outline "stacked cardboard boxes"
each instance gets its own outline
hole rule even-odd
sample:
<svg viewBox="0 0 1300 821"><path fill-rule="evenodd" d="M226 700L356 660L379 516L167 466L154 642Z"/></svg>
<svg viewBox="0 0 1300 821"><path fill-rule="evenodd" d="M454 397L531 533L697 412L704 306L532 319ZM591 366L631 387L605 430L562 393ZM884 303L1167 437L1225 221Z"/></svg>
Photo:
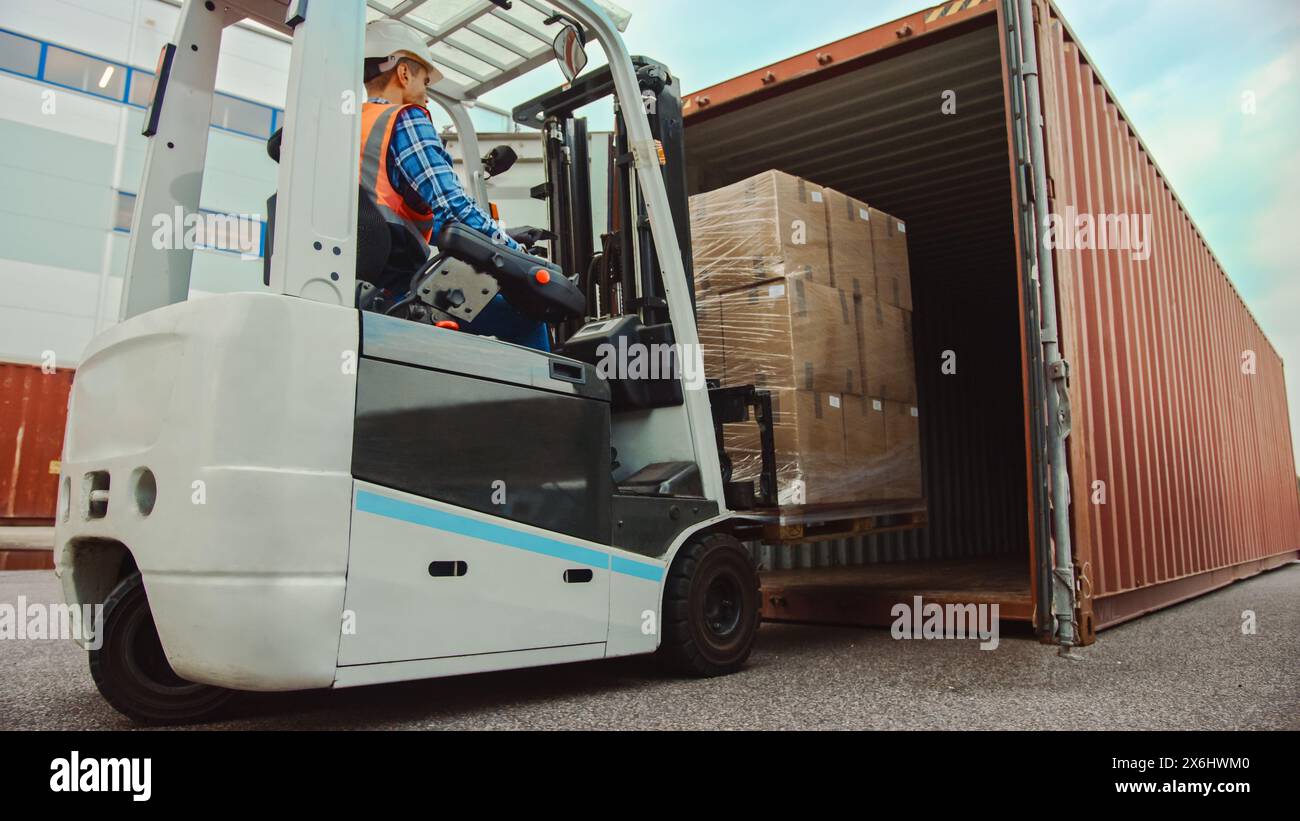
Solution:
<svg viewBox="0 0 1300 821"><path fill-rule="evenodd" d="M728 385L752 384L773 394L779 504L790 505L921 497L919 444L911 331L911 300L904 224L854 199L776 170L691 198L692 237L699 323L707 376ZM726 426L723 446L733 460L733 480L754 481L762 468L757 424L750 422Z"/></svg>

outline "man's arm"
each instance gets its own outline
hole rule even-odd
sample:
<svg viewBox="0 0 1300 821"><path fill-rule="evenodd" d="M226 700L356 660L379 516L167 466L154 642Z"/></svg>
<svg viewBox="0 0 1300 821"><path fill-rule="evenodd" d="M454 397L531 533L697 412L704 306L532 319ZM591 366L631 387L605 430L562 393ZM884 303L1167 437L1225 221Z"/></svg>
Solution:
<svg viewBox="0 0 1300 821"><path fill-rule="evenodd" d="M449 222L457 222L491 237L494 241L515 249L521 247L508 237L496 222L466 195L453 168L452 161L427 114L418 108L407 108L399 115L390 149L390 156L397 155L394 167L395 186L410 205L413 198L426 205L433 213L433 235L435 239L443 226ZM467 162L474 162L475 158L467 158Z"/></svg>

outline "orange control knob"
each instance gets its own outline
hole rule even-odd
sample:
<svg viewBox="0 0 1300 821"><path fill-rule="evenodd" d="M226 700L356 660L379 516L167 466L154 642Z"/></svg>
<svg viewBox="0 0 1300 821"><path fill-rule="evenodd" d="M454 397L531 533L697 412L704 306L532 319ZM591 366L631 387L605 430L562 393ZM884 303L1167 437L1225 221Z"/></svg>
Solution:
<svg viewBox="0 0 1300 821"><path fill-rule="evenodd" d="M455 331L459 331L459 323L455 321L446 320L444 321L440 321L436 323L436 327Z"/></svg>
<svg viewBox="0 0 1300 821"><path fill-rule="evenodd" d="M551 277L550 272L544 269L538 269L534 274L534 278L539 284L544 285L548 284Z"/></svg>

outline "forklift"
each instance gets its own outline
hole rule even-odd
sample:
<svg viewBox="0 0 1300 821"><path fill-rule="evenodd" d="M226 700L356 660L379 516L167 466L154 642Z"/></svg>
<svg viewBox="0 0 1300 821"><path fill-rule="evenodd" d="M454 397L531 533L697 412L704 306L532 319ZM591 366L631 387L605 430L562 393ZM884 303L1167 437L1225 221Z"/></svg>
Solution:
<svg viewBox="0 0 1300 821"><path fill-rule="evenodd" d="M149 142L130 242L119 323L90 342L73 384L61 469L54 557L68 604L102 606L102 628L82 640L95 684L111 706L140 723L186 723L210 717L239 692L349 687L655 653L673 670L696 677L729 674L745 666L759 625L759 581L736 509L774 496L770 400L756 390L690 386L679 371L650 380L602 374L599 357L624 345L697 348L678 80L662 64L628 54L615 20L626 16L600 0L480 0L432 25L433 1L184 0L174 41L163 47L144 130ZM513 110L514 120L543 131L548 181L533 193L549 206L551 247L515 251L454 223L439 232L432 255L393 290L388 235L358 187L359 109L346 96L362 86L363 31L368 18L394 18L418 30L447 71L429 93L458 129L467 192L486 203L486 178L509 163L496 151L482 162L468 109L476 95L557 60L568 83ZM286 116L268 151L280 162L267 248L266 291L188 298L193 250L151 245L151 215L198 211L222 30L247 19L292 37ZM609 95L617 105L607 228L594 248L586 122L575 111ZM765 466L760 487L729 481L720 428L752 413L762 421ZM552 351L523 347L463 330L498 296L549 329ZM582 76L591 40L602 48L608 65Z"/></svg>

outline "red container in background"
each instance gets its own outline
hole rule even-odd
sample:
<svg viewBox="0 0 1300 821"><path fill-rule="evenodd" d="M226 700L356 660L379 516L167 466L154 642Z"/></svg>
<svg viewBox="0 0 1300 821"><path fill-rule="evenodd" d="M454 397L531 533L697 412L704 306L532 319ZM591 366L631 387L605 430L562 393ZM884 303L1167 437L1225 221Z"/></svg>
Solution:
<svg viewBox="0 0 1300 821"><path fill-rule="evenodd" d="M56 510L61 452L66 421L68 400L74 373L73 369L57 369L47 373L38 366L0 362L0 525L32 524L37 525L52 524Z"/></svg>

